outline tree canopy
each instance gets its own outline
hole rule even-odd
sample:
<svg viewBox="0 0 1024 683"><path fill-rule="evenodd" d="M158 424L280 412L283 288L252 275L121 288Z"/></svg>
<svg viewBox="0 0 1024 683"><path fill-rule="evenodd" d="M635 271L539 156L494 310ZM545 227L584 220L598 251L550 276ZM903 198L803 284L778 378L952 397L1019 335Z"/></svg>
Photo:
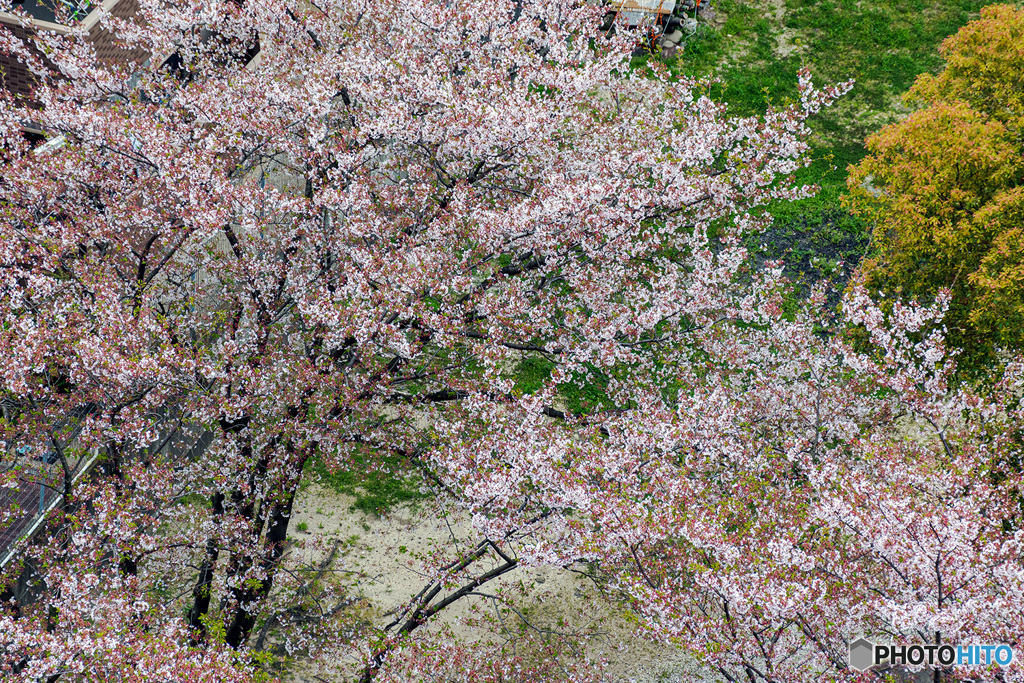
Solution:
<svg viewBox="0 0 1024 683"><path fill-rule="evenodd" d="M994 349L1024 344L1024 290L1020 286L1020 222L1024 157L1024 11L1006 4L985 7L979 20L970 23L943 43L941 50L947 65L939 75L921 74L904 99L922 108L868 139L869 156L854 168L848 181L850 206L873 221L875 254L862 267L872 287L891 296L934 297L941 288L952 288L953 296L947 321L953 343L976 358L991 359Z"/></svg>
<svg viewBox="0 0 1024 683"><path fill-rule="evenodd" d="M45 467L22 450L48 451L66 474L91 464L3 578L32 584L0 611L0 665L11 680L253 681L268 678L265 628L336 680L600 681L601 661L548 632L534 660L499 639L467 642L433 626L449 607L528 566L580 572L651 639L676 644L724 681L854 680L845 652L853 633L925 642L1021 642L1020 390L1024 368L1014 364L987 396L949 386L954 367L937 324L950 299L877 307L862 286L847 294L843 321L825 310L822 291L794 307L778 264L757 268L744 244L767 224L763 206L811 193L790 175L806 163L808 120L850 86L817 87L801 72L799 100L755 117L733 117L699 84L629 71L632 36L599 34L600 8L568 1L188 2L141 0L139 21L104 19L141 62L101 62L81 31L35 38L49 64L5 32L2 47L21 56L39 75L32 102L0 99L8 161L0 172L0 375L5 395L5 485L33 479ZM288 569L286 551L296 493L315 459L332 468L396 466L421 478L436 516L462 515L470 530L414 560L424 585L390 616L348 612L356 585ZM1001 130L954 107L941 116L966 118L995 155L1005 148ZM598 406L569 410L566 386L600 385ZM550 369L529 392L517 387L516 370L531 359ZM838 330L859 324L871 338L871 353L852 347ZM35 148L18 133L25 119L45 130L50 143ZM82 430L71 443L60 439L62 419L77 408ZM172 449L174 434L206 435L205 449ZM970 672L988 680L1018 681L1017 667ZM982 170L993 164L965 153Z"/></svg>

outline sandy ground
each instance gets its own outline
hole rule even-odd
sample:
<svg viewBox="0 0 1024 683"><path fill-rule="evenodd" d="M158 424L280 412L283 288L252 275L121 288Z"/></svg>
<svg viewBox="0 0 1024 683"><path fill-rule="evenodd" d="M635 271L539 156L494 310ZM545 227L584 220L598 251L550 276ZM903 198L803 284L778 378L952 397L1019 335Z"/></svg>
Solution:
<svg viewBox="0 0 1024 683"><path fill-rule="evenodd" d="M346 580L352 607L378 628L392 621L392 616L427 584L419 557L460 541L464 545L475 536L467 521L454 516L440 517L429 505L409 506L395 510L386 519L350 510L353 500L313 483L298 496L289 533L293 541L287 561L294 566L319 566L336 545L335 556L329 567L333 576ZM527 617L508 610L498 614L499 601L471 595L448 607L436 622L415 632L420 638L445 629L461 641L497 643L517 636L523 620L541 629L554 626L560 618L569 625L560 627L578 632L585 658L608 660L610 680L667 683L696 672L693 662L674 648L651 644L636 636L627 620L602 598L585 577L559 568L519 568L487 584L480 592L507 598L511 607ZM354 654L343 661L313 663L297 658L288 672L293 683L348 679L359 663Z"/></svg>

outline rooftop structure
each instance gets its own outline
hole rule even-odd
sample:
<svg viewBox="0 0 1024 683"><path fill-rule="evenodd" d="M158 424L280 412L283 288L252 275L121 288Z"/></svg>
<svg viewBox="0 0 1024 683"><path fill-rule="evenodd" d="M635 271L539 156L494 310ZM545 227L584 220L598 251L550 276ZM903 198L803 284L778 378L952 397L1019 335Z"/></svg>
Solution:
<svg viewBox="0 0 1024 683"><path fill-rule="evenodd" d="M140 50L129 51L123 50L117 46L113 33L102 26L99 21L105 13L123 19L131 19L138 11L138 0L107 0L100 2L93 0L27 0L11 3L7 0L0 0L0 22L17 37L26 42L35 33L42 31L65 33L69 31L72 24L80 25L88 31L90 40L95 46L98 59L105 62L126 61L143 62L147 56ZM0 52L0 86L17 96L30 98L35 79L26 66L11 55ZM25 128L33 133L32 126L28 123Z"/></svg>

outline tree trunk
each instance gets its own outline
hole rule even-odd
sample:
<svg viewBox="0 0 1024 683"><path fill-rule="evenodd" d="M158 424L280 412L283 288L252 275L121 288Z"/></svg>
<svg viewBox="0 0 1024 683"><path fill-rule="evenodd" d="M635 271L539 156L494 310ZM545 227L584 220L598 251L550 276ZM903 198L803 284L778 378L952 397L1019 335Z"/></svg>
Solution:
<svg viewBox="0 0 1024 683"><path fill-rule="evenodd" d="M268 595L273 585L278 563L283 551L295 495L297 488L296 481L281 501L275 503L271 512L264 546L265 551L260 565L267 576L254 588L247 588L242 591L235 609L235 616L227 631L226 643L236 649L247 640L256 621L255 607L260 600Z"/></svg>
<svg viewBox="0 0 1024 683"><path fill-rule="evenodd" d="M206 543L205 556L201 565L199 575L193 593L193 604L188 615L188 624L194 631L193 642L197 643L205 639L206 633L205 617L208 613L211 599L211 588L216 564L219 554L218 542L215 536L211 536ZM212 512L215 525L219 526L224 510L223 506L224 496L219 490L211 497Z"/></svg>
<svg viewBox="0 0 1024 683"><path fill-rule="evenodd" d="M304 465L316 447L315 443L308 445L305 452L295 464L298 475L286 482L283 494L273 504L269 517L265 539L263 544L264 550L260 564L265 577L256 586L232 589L236 600L234 617L227 630L226 641L232 648L238 648L247 640L256 621L256 607L271 591L279 562L283 552L295 497ZM290 443L286 445L289 452L294 452Z"/></svg>

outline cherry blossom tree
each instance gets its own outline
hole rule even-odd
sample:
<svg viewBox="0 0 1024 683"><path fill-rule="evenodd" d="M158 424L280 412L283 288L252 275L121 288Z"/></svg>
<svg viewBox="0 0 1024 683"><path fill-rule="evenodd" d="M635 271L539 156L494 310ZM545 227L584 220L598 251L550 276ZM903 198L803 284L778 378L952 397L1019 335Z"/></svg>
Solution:
<svg viewBox="0 0 1024 683"><path fill-rule="evenodd" d="M844 321L824 311L820 296L793 310L778 268L754 268L744 245L767 224L763 206L809 194L788 175L805 163L806 120L844 89L817 90L802 75L800 101L753 118L732 118L695 83L628 69L631 38L599 35L600 9L570 2L184 2L174 6L142 0L136 21L104 19L133 59L100 63L82 32L37 36L38 53L4 33L3 48L21 56L41 80L31 102L2 100L6 164L0 177L3 384L16 413L4 424L8 442L49 450L66 473L95 456L94 469L66 492L44 535L20 555L38 599L11 603L0 627L4 674L24 679L250 680L262 676L260 643L268 628L280 629L292 649L359 652L358 680L418 680L437 675L493 680L600 677L583 658L572 667L489 661L466 642L429 643L421 627L522 566L552 566L582 571L634 613L649 637L678 643L724 678L772 681L851 677L843 649L860 632L919 638L1020 640L1018 368L988 397L946 387L950 367L933 310L901 306L885 317L859 292L847 297ZM296 491L314 458L339 469L386 454L423 478L438 507L469 514L476 537L423 558L424 588L384 625L348 618L345 599L281 568ZM583 412L568 409L562 391L570 384L602 387L601 403ZM53 424L82 404L95 406L70 446L56 437ZM539 391L522 392L515 371L526 358L552 368ZM46 130L50 142L34 149L17 134L26 119ZM173 436L205 434L206 449L173 448ZM843 325L862 331L854 344Z"/></svg>

